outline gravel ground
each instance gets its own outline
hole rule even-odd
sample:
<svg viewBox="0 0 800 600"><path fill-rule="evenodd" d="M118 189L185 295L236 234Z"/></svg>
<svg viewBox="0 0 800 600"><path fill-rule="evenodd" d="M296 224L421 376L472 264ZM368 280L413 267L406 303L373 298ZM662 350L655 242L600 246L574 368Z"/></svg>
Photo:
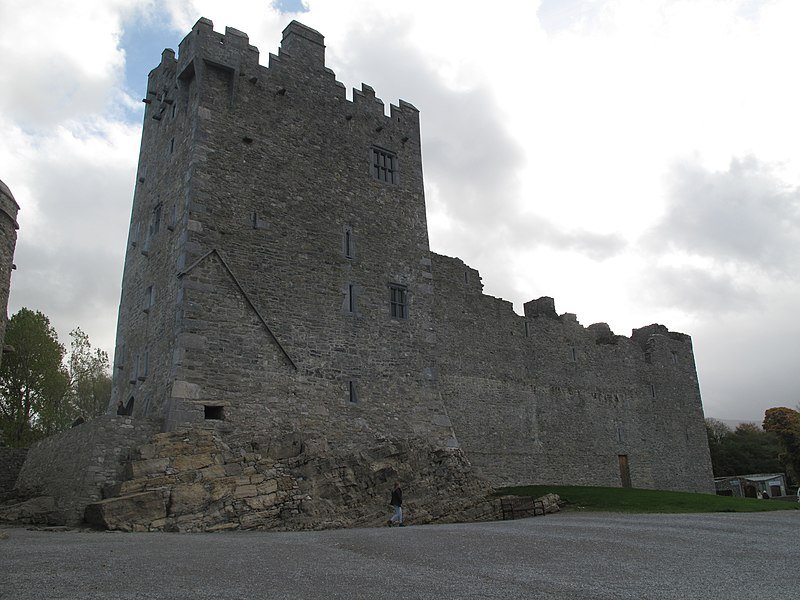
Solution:
<svg viewBox="0 0 800 600"><path fill-rule="evenodd" d="M0 540L0 599L5 600L52 598L115 599L366 598L535 598L588 599L797 598L800 590L800 511L750 514L676 515L628 515L601 513L566 513L508 522L294 533L234 532L207 534L139 534L75 531L2 530L8 537Z"/></svg>

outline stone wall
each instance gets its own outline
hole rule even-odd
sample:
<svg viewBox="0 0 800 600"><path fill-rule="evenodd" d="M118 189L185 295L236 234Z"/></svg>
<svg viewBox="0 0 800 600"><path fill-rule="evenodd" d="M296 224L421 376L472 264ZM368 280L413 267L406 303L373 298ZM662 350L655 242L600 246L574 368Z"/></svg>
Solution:
<svg viewBox="0 0 800 600"><path fill-rule="evenodd" d="M500 519L500 500L489 497L489 488L475 476L461 452L377 437L355 454L320 445L319 440L278 440L262 434L250 435L250 442L229 444L216 431L193 428L155 435L150 442L133 452L127 471L129 477L117 488L117 496L89 505L86 510L86 522L104 528L131 531L216 531L226 529L257 529L288 530L385 525L389 515L388 504L394 481L400 481L404 489L404 510L407 521L415 524Z"/></svg>
<svg viewBox="0 0 800 600"><path fill-rule="evenodd" d="M631 339L613 334L605 323L582 327L573 314L557 316L552 299L544 298L527 303L525 317L515 314L510 303L483 294L478 273L458 259L433 255L437 323L439 332L440 386L458 439L476 469L494 484L509 485L531 483L621 486L620 456L627 457L633 487L713 492L712 474L690 337L654 325L635 331Z"/></svg>
<svg viewBox="0 0 800 600"><path fill-rule="evenodd" d="M17 236L18 225L16 220L19 208L9 188L0 180L0 360L2 359L3 341L8 318L7 313L7 306L9 294L11 273L13 268L13 260Z"/></svg>
<svg viewBox="0 0 800 600"><path fill-rule="evenodd" d="M0 446L0 499L9 495L12 491L28 452L28 448L11 448Z"/></svg>
<svg viewBox="0 0 800 600"><path fill-rule="evenodd" d="M43 496L53 497L58 518L50 518L50 522L58 521L68 524L76 524L82 522L85 505L102 499L105 489L112 488L122 479L131 448L145 443L159 428L159 423L144 419L105 415L38 442L31 447L16 482L15 491L20 498Z"/></svg>

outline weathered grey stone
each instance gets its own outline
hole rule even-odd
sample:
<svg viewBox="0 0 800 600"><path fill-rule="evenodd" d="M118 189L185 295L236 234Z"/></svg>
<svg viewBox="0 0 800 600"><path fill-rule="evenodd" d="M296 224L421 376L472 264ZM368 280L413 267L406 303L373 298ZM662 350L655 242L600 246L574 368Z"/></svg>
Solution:
<svg viewBox="0 0 800 600"><path fill-rule="evenodd" d="M61 525L67 521L64 514L57 506L55 499L51 496L39 496L3 506L0 506L0 522L4 522L22 524L38 524Z"/></svg>
<svg viewBox="0 0 800 600"><path fill-rule="evenodd" d="M150 529L152 524L166 516L166 509L163 490L152 490L105 500L87 505L85 512L84 520L89 524L99 528L126 531L146 531Z"/></svg>

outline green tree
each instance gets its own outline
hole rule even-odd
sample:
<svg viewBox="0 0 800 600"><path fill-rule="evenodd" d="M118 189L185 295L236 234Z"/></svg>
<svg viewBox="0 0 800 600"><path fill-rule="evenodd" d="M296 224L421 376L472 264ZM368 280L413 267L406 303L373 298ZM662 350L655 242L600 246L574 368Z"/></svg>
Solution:
<svg viewBox="0 0 800 600"><path fill-rule="evenodd" d="M766 410L763 425L764 429L776 435L781 442L782 450L779 457L789 475L795 483L800 482L800 412L786 407L777 407Z"/></svg>
<svg viewBox="0 0 800 600"><path fill-rule="evenodd" d="M70 378L69 399L76 413L87 420L106 412L110 400L112 384L108 354L102 350L92 348L88 335L79 328L75 328L70 334L71 340L70 354L67 363Z"/></svg>
<svg viewBox="0 0 800 600"><path fill-rule="evenodd" d="M753 423L742 423L733 430L724 423L715 419L705 419L714 476L718 477L770 472L783 471L783 467L778 458L780 451L780 442L775 434L763 430Z"/></svg>
<svg viewBox="0 0 800 600"><path fill-rule="evenodd" d="M56 432L64 427L71 419L71 409L65 397L69 384L69 376L63 362L65 351L47 317L43 313L22 308L8 322L4 343L12 347L13 351L5 355L0 366L0 423L6 443L12 446L25 446L39 438Z"/></svg>

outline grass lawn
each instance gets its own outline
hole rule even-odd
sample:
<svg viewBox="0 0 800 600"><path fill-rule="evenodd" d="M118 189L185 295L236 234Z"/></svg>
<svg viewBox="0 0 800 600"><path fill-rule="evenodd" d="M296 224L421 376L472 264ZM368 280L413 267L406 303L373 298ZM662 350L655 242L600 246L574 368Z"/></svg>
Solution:
<svg viewBox="0 0 800 600"><path fill-rule="evenodd" d="M775 500L763 500L720 496L708 494L623 488L576 486L535 485L500 488L496 495L511 495L539 497L549 493L557 494L567 503L566 510L577 510L640 513L694 513L717 512L751 512L800 509L800 503Z"/></svg>

